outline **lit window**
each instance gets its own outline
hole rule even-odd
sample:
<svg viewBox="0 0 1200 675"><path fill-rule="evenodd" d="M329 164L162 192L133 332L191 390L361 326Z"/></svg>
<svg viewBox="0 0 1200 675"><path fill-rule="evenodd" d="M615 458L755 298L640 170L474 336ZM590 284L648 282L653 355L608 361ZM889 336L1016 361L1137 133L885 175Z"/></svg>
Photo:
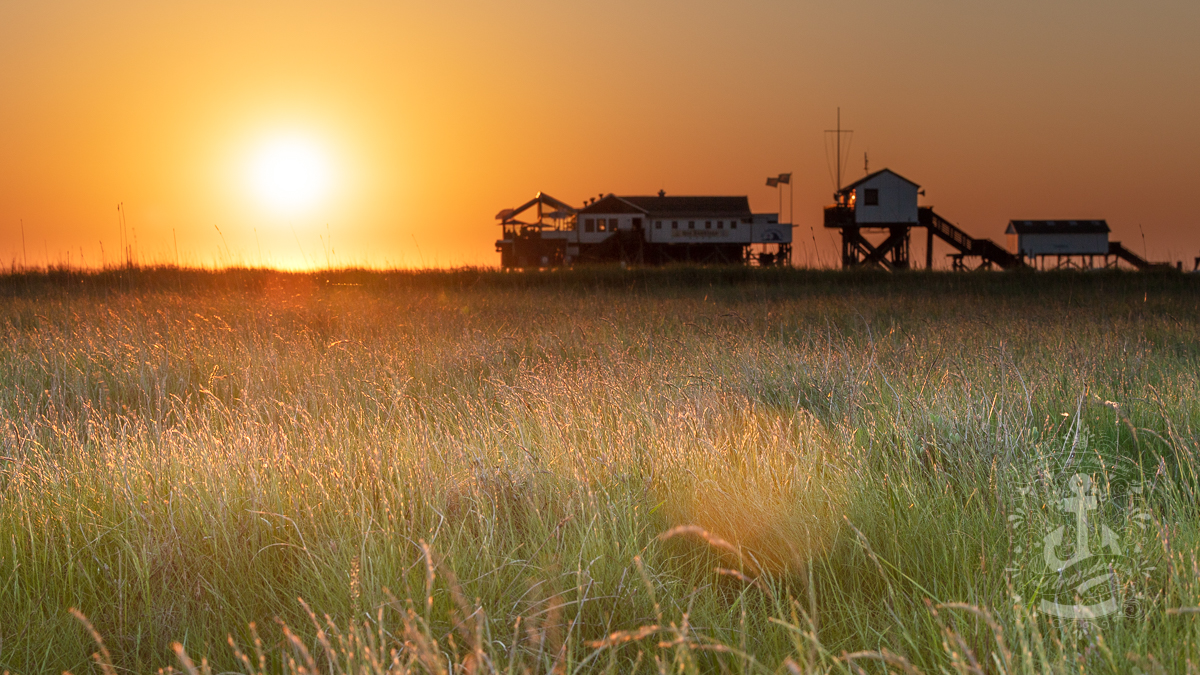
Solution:
<svg viewBox="0 0 1200 675"><path fill-rule="evenodd" d="M588 218L584 220L584 231L589 233L593 232L595 228L594 219Z"/></svg>
<svg viewBox="0 0 1200 675"><path fill-rule="evenodd" d="M606 220L602 218L597 220L597 229L600 233L606 231Z"/></svg>

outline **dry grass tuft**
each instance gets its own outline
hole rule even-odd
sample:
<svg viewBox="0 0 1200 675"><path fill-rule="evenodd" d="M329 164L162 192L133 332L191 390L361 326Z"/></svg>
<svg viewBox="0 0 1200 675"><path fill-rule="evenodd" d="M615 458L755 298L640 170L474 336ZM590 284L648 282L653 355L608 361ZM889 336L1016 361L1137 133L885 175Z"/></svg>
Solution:
<svg viewBox="0 0 1200 675"><path fill-rule="evenodd" d="M704 541L730 564L755 576L765 572L784 574L800 572L810 559L827 551L835 539L848 503L848 469L830 449L831 444L819 420L802 410L786 423L769 425L759 418L760 426L746 426L752 436L740 438L737 445L704 453L692 452L687 474L671 487L666 514L670 521L680 523L659 538L665 539L682 534L692 534Z"/></svg>

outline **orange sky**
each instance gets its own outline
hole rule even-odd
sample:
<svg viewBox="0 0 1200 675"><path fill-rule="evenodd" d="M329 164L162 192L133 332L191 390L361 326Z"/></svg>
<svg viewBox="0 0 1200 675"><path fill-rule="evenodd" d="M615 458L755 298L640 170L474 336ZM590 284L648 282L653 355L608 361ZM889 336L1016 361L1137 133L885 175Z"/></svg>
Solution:
<svg viewBox="0 0 1200 675"><path fill-rule="evenodd" d="M0 261L96 263L117 258L120 202L142 261L175 261L196 264L496 265L494 213L543 191L573 203L604 193L748 194L756 211L776 211L777 196L764 177L789 170L796 174L797 259L814 261L811 226L825 263L834 260L836 245L819 223L832 189L823 136L841 105L844 125L855 130L847 179L861 177L864 150L873 169L888 167L925 186L927 203L972 234L1000 240L1011 218L1107 218L1117 239L1155 259L1191 260L1200 253L1200 212L1194 203L1200 172L1200 4L1194 0L946 0L807 2L495 2L349 0L345 2L0 0ZM308 138L327 158L331 184L324 202L282 215L263 206L246 174L256 148L279 133Z"/></svg>

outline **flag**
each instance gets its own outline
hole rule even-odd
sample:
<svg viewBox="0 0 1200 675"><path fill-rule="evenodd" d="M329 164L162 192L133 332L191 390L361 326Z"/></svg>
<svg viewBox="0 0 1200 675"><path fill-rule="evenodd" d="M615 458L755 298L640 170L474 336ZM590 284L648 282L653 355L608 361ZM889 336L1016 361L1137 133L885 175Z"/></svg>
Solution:
<svg viewBox="0 0 1200 675"><path fill-rule="evenodd" d="M780 184L790 184L791 173L782 173L777 177L777 182Z"/></svg>
<svg viewBox="0 0 1200 675"><path fill-rule="evenodd" d="M768 178L766 184L769 186L773 187L777 187L779 180L778 178Z"/></svg>

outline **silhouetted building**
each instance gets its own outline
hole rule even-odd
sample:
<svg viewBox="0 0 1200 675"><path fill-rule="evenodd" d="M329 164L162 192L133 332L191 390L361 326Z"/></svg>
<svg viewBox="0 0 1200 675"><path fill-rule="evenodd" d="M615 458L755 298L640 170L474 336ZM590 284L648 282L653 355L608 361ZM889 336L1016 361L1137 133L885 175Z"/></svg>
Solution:
<svg viewBox="0 0 1200 675"><path fill-rule="evenodd" d="M1109 227L1105 220L1011 220L1006 230L1008 249L1011 253L1028 258L1051 255L1057 256L1100 255L1109 255Z"/></svg>
<svg viewBox="0 0 1200 675"><path fill-rule="evenodd" d="M520 208L504 210L497 215L504 229L504 237L496 242L503 267L540 267L579 263L622 262L653 264L676 262L727 263L753 262L771 264L788 262L792 238L792 226L778 223L777 214L753 214L746 196L668 196L662 190L656 196L631 196L603 195L576 210L542 193ZM517 220L517 216L534 205L538 206L538 221L527 223ZM556 209L553 213L542 216L543 203Z"/></svg>

